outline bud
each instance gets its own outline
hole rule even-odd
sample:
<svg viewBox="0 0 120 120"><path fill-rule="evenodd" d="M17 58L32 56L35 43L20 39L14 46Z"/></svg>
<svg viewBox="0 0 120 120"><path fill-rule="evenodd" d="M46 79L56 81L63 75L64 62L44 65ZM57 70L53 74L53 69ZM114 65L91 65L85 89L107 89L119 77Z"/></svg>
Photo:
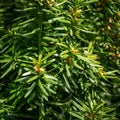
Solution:
<svg viewBox="0 0 120 120"><path fill-rule="evenodd" d="M37 65L33 67L35 71L41 73L45 71L43 68L39 68Z"/></svg>
<svg viewBox="0 0 120 120"><path fill-rule="evenodd" d="M112 23L113 21L113 19L111 18L109 18L109 23Z"/></svg>
<svg viewBox="0 0 120 120"><path fill-rule="evenodd" d="M70 51L73 53L78 53L78 50L76 49Z"/></svg>
<svg viewBox="0 0 120 120"><path fill-rule="evenodd" d="M45 71L43 68L39 68L39 73L41 73Z"/></svg>
<svg viewBox="0 0 120 120"><path fill-rule="evenodd" d="M120 58L120 54L117 54L117 58Z"/></svg>
<svg viewBox="0 0 120 120"><path fill-rule="evenodd" d="M110 30L111 30L111 26L109 25L107 25L107 29Z"/></svg>

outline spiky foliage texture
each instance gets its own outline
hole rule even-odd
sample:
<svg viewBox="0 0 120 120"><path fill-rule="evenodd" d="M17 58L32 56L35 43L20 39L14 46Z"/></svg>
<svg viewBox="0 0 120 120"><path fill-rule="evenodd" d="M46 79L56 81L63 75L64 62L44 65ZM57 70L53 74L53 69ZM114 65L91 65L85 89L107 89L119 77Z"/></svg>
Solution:
<svg viewBox="0 0 120 120"><path fill-rule="evenodd" d="M47 0L8 0L6 1L1 1L0 6L0 15L1 25L0 29L1 33L0 44L0 90L1 88L0 97L0 114L2 120L16 120L20 119L43 120L79 120L115 120L120 115L115 111L119 111L119 103L114 102L119 96L120 79L119 78L120 74L119 69L120 71L120 49L119 45L120 41L120 31L119 27L120 17L120 2L113 0L106 0L108 1L100 0Z"/></svg>

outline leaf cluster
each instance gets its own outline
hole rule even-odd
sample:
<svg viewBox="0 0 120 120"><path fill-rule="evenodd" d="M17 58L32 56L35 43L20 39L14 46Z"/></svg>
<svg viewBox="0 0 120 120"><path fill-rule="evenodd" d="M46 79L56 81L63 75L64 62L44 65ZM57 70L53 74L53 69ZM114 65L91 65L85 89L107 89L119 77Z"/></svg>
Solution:
<svg viewBox="0 0 120 120"><path fill-rule="evenodd" d="M119 45L120 39L119 27L120 15L120 10L119 8L120 2L109 0L105 1L91 0L39 0L15 0L17 1L12 0L7 3L3 1L0 4L0 21L1 19L0 28L1 34L0 43L0 88L1 92L0 113L2 120L11 118L17 120L17 119L54 120L52 119L65 120L79 119L82 120L107 120L111 119L115 120L120 115L115 111L119 110L119 104L114 104L113 94L118 97L120 90L119 92L120 83L119 85L120 67L120 49Z"/></svg>

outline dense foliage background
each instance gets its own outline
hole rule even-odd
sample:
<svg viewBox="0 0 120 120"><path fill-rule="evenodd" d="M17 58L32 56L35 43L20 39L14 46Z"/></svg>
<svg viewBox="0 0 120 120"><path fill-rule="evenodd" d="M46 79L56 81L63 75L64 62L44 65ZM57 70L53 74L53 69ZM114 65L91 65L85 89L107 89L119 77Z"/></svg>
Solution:
<svg viewBox="0 0 120 120"><path fill-rule="evenodd" d="M0 0L0 120L74 120L115 120L120 119L120 42L120 2L116 0L46 0Z"/></svg>

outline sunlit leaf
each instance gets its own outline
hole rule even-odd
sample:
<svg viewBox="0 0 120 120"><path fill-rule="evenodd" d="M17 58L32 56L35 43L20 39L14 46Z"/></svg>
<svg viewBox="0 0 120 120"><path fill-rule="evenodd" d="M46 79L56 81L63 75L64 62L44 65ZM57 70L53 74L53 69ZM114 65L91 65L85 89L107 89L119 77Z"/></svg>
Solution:
<svg viewBox="0 0 120 120"><path fill-rule="evenodd" d="M36 86L36 82L32 82L34 83L28 88L28 90L25 95L25 98L29 96L35 87Z"/></svg>
<svg viewBox="0 0 120 120"><path fill-rule="evenodd" d="M38 80L38 85L40 89L45 96L48 96L49 95L45 88L44 87L40 80Z"/></svg>
<svg viewBox="0 0 120 120"><path fill-rule="evenodd" d="M30 77L27 81L28 83L31 82L35 81L38 77L39 79L39 76L37 74L36 76Z"/></svg>
<svg viewBox="0 0 120 120"><path fill-rule="evenodd" d="M86 120L76 112L72 111L74 112L70 112L71 115L81 120Z"/></svg>
<svg viewBox="0 0 120 120"><path fill-rule="evenodd" d="M4 72L3 73L1 77L0 78L4 78L8 73L12 71L15 65L14 61L13 63L11 63L7 70Z"/></svg>

